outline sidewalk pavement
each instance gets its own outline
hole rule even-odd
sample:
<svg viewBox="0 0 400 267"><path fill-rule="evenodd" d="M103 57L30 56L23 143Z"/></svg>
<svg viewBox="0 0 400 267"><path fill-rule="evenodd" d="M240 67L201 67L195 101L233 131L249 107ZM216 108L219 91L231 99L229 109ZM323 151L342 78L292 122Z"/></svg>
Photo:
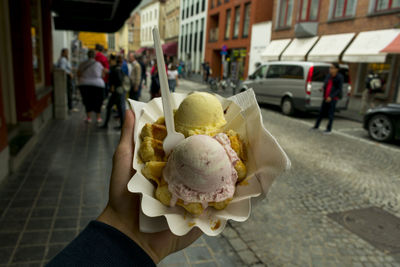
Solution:
<svg viewBox="0 0 400 267"><path fill-rule="evenodd" d="M0 184L0 267L11 266L43 266L70 242L89 222L97 217L105 206L108 199L108 187L112 164L112 157L119 140L120 132L113 130L113 126L117 126L117 121L110 121L109 130L101 130L94 124L85 124L83 108L79 107L82 112L74 113L69 119L62 121L51 121L47 127L41 132L38 143L19 169ZM168 257L159 266L243 266L242 261L224 236L212 237L203 236L196 243L184 250Z"/></svg>

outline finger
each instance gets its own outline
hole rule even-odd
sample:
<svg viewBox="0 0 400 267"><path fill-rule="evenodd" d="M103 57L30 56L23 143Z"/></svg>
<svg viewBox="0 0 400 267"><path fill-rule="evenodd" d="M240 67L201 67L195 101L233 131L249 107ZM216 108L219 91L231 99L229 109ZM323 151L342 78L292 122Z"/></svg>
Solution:
<svg viewBox="0 0 400 267"><path fill-rule="evenodd" d="M135 120L135 116L132 110L128 109L127 111L126 109L125 120L122 129L120 141L120 145L125 145L132 146L134 129Z"/></svg>

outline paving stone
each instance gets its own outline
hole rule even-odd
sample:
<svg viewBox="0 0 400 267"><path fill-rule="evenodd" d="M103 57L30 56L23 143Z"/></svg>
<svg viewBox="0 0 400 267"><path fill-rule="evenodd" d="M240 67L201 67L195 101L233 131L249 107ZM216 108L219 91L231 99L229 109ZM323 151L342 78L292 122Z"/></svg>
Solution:
<svg viewBox="0 0 400 267"><path fill-rule="evenodd" d="M229 241L233 248L237 251L245 250L248 249L247 245L239 238L232 238L234 239L229 239Z"/></svg>
<svg viewBox="0 0 400 267"><path fill-rule="evenodd" d="M53 258L62 250L69 244L67 243L65 244L50 244L47 249L45 259L50 260Z"/></svg>
<svg viewBox="0 0 400 267"><path fill-rule="evenodd" d="M14 249L13 247L9 247L5 248L0 248L0 264L4 264L8 262L12 253Z"/></svg>
<svg viewBox="0 0 400 267"><path fill-rule="evenodd" d="M45 250L45 246L25 246L23 247L19 247L16 252L12 261L13 263L20 262L33 261L38 260L42 260Z"/></svg>
<svg viewBox="0 0 400 267"><path fill-rule="evenodd" d="M244 250L246 251L242 251L238 252L238 253L240 257L243 261L245 264L249 265L254 264L258 262L258 260L252 252L248 250Z"/></svg>
<svg viewBox="0 0 400 267"><path fill-rule="evenodd" d="M31 218L52 218L55 212L55 208L54 207L46 208L42 208L36 207L38 208L34 208L31 215Z"/></svg>
<svg viewBox="0 0 400 267"><path fill-rule="evenodd" d="M218 267L217 263L215 261L212 261L208 262L200 263L192 264L193 267Z"/></svg>
<svg viewBox="0 0 400 267"><path fill-rule="evenodd" d="M20 233L16 232L12 233L1 233L0 231L0 248L5 247L15 247L16 244L19 237Z"/></svg>
<svg viewBox="0 0 400 267"><path fill-rule="evenodd" d="M188 257L189 261L189 263L194 263L200 261L211 260L213 259L209 251L206 247L200 247L189 247L185 249L185 252Z"/></svg>
<svg viewBox="0 0 400 267"><path fill-rule="evenodd" d="M50 243L67 243L71 241L75 238L76 234L76 230L53 230L51 234L50 241Z"/></svg>
<svg viewBox="0 0 400 267"><path fill-rule="evenodd" d="M26 229L30 231L31 230L49 230L51 226L52 222L52 219L41 219L31 218L29 221L27 226Z"/></svg>
<svg viewBox="0 0 400 267"><path fill-rule="evenodd" d="M179 251L170 255L164 259L162 261L160 264L162 266L179 265L183 265L188 264L188 262L185 255L183 251Z"/></svg>
<svg viewBox="0 0 400 267"><path fill-rule="evenodd" d="M76 229L77 225L77 218L57 218L55 221L54 225L54 229L67 228L69 228Z"/></svg>
<svg viewBox="0 0 400 267"><path fill-rule="evenodd" d="M22 238L20 242L20 246L27 245L45 245L48 239L49 233L49 231L33 231L31 232L24 232L22 236Z"/></svg>

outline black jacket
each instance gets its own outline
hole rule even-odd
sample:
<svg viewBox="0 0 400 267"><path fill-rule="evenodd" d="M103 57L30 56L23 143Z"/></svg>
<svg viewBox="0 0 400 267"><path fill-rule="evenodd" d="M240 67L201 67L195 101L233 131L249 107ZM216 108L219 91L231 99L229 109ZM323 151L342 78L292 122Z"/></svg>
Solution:
<svg viewBox="0 0 400 267"><path fill-rule="evenodd" d="M334 78L333 76L332 85L332 86L329 97L330 97L333 99L338 96L339 100L342 96L342 93L344 78L342 74L338 73L337 74ZM326 78L324 82L324 87L323 85L324 91L324 96L329 80L331 79L331 75L329 73Z"/></svg>

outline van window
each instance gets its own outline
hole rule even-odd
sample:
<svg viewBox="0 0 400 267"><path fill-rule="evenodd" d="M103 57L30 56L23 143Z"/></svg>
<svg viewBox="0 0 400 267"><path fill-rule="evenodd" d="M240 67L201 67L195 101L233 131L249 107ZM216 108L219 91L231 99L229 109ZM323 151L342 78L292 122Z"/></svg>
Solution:
<svg viewBox="0 0 400 267"><path fill-rule="evenodd" d="M329 66L314 66L312 81L317 82L324 82L324 81L326 77L329 73ZM344 79L344 83L349 83L349 69L345 68L340 68L339 72L343 75Z"/></svg>
<svg viewBox="0 0 400 267"><path fill-rule="evenodd" d="M268 70L267 74L267 78L273 78L294 79L303 79L304 77L304 71L302 67L301 66L291 65L271 65Z"/></svg>
<svg viewBox="0 0 400 267"><path fill-rule="evenodd" d="M267 67L265 64L264 66L262 66L253 73L254 80L255 79L259 79L264 78L266 73Z"/></svg>
<svg viewBox="0 0 400 267"><path fill-rule="evenodd" d="M314 66L313 72L312 81L317 82L324 82L324 81L326 77L329 73L329 66Z"/></svg>

